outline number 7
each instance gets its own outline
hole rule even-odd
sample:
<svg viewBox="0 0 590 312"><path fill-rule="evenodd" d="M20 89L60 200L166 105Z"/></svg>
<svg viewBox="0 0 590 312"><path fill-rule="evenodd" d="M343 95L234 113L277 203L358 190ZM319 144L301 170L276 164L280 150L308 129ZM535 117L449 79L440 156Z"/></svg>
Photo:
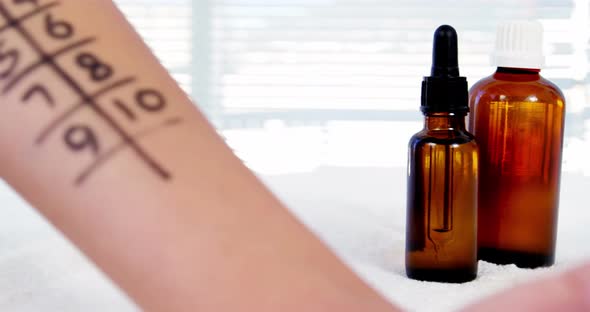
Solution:
<svg viewBox="0 0 590 312"><path fill-rule="evenodd" d="M37 84L34 85L34 86L29 89L25 93L21 98L22 102L26 104L34 95L37 95L43 98L50 107L54 107L55 106L55 102L53 98L49 92L44 86Z"/></svg>

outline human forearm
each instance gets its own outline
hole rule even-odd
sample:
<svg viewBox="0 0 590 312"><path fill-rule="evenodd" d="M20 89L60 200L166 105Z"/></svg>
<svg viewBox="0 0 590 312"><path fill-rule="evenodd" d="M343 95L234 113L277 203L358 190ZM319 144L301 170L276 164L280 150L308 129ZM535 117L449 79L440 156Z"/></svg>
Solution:
<svg viewBox="0 0 590 312"><path fill-rule="evenodd" d="M110 2L68 0L52 7L50 1L2 1L3 20L38 12L29 18L4 29L0 34L3 44L0 48L0 117L0 172L7 181L79 247L146 310L174 311L271 310L312 310L369 311L389 310L390 306L365 285L297 221L237 159L160 65ZM51 56L36 65L41 56Z"/></svg>

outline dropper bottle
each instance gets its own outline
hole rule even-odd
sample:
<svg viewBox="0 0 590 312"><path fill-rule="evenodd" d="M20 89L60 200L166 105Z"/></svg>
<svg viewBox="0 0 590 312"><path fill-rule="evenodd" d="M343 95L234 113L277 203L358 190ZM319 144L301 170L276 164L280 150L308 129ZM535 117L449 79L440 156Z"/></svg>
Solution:
<svg viewBox="0 0 590 312"><path fill-rule="evenodd" d="M477 277L477 183L478 149L473 136L465 129L465 118L468 112L468 85L465 77L460 77L458 63L457 33L451 26L443 25L436 30L434 36L433 61L430 77L425 77L422 86L422 99L421 110L425 116L425 128L410 139L409 147L406 258L406 272L408 277L419 280L458 283L470 281Z"/></svg>

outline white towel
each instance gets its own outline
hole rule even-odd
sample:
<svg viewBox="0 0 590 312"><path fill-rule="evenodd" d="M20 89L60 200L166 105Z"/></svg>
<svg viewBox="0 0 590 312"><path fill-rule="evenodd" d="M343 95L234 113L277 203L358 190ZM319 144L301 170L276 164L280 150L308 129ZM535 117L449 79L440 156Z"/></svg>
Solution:
<svg viewBox="0 0 590 312"><path fill-rule="evenodd" d="M581 240L590 237L590 209L580 203L590 186L590 178L569 174L564 176L562 186L557 265L552 269L525 270L510 266L499 266L481 262L477 281L460 285L420 282L407 279L404 275L405 189L405 170L401 168L348 169L340 168L322 168L311 173L303 174L268 176L262 178L298 216L370 284L392 301L411 311L451 311L484 296L533 278L565 269L590 258L590 245ZM84 311L137 311L138 309L67 241L22 200L5 185L0 183L0 311L28 312L47 311L73 312Z"/></svg>

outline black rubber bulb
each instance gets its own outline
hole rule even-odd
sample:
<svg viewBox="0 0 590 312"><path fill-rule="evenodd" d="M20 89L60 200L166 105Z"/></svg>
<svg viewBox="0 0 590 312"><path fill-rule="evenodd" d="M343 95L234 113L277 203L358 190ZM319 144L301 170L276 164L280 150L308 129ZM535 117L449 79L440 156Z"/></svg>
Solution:
<svg viewBox="0 0 590 312"><path fill-rule="evenodd" d="M460 73L458 63L458 35L454 28L448 25L442 25L436 29L434 33L433 56L431 72L431 76L424 78L422 85L422 98L421 109L423 113L466 113L469 111L468 104L468 87L466 77L460 77Z"/></svg>
<svg viewBox="0 0 590 312"><path fill-rule="evenodd" d="M457 33L454 28L448 25L442 25L436 29L434 36L433 59L431 73L431 77L437 77L444 78L442 77L452 78L459 77L458 54L458 38Z"/></svg>

